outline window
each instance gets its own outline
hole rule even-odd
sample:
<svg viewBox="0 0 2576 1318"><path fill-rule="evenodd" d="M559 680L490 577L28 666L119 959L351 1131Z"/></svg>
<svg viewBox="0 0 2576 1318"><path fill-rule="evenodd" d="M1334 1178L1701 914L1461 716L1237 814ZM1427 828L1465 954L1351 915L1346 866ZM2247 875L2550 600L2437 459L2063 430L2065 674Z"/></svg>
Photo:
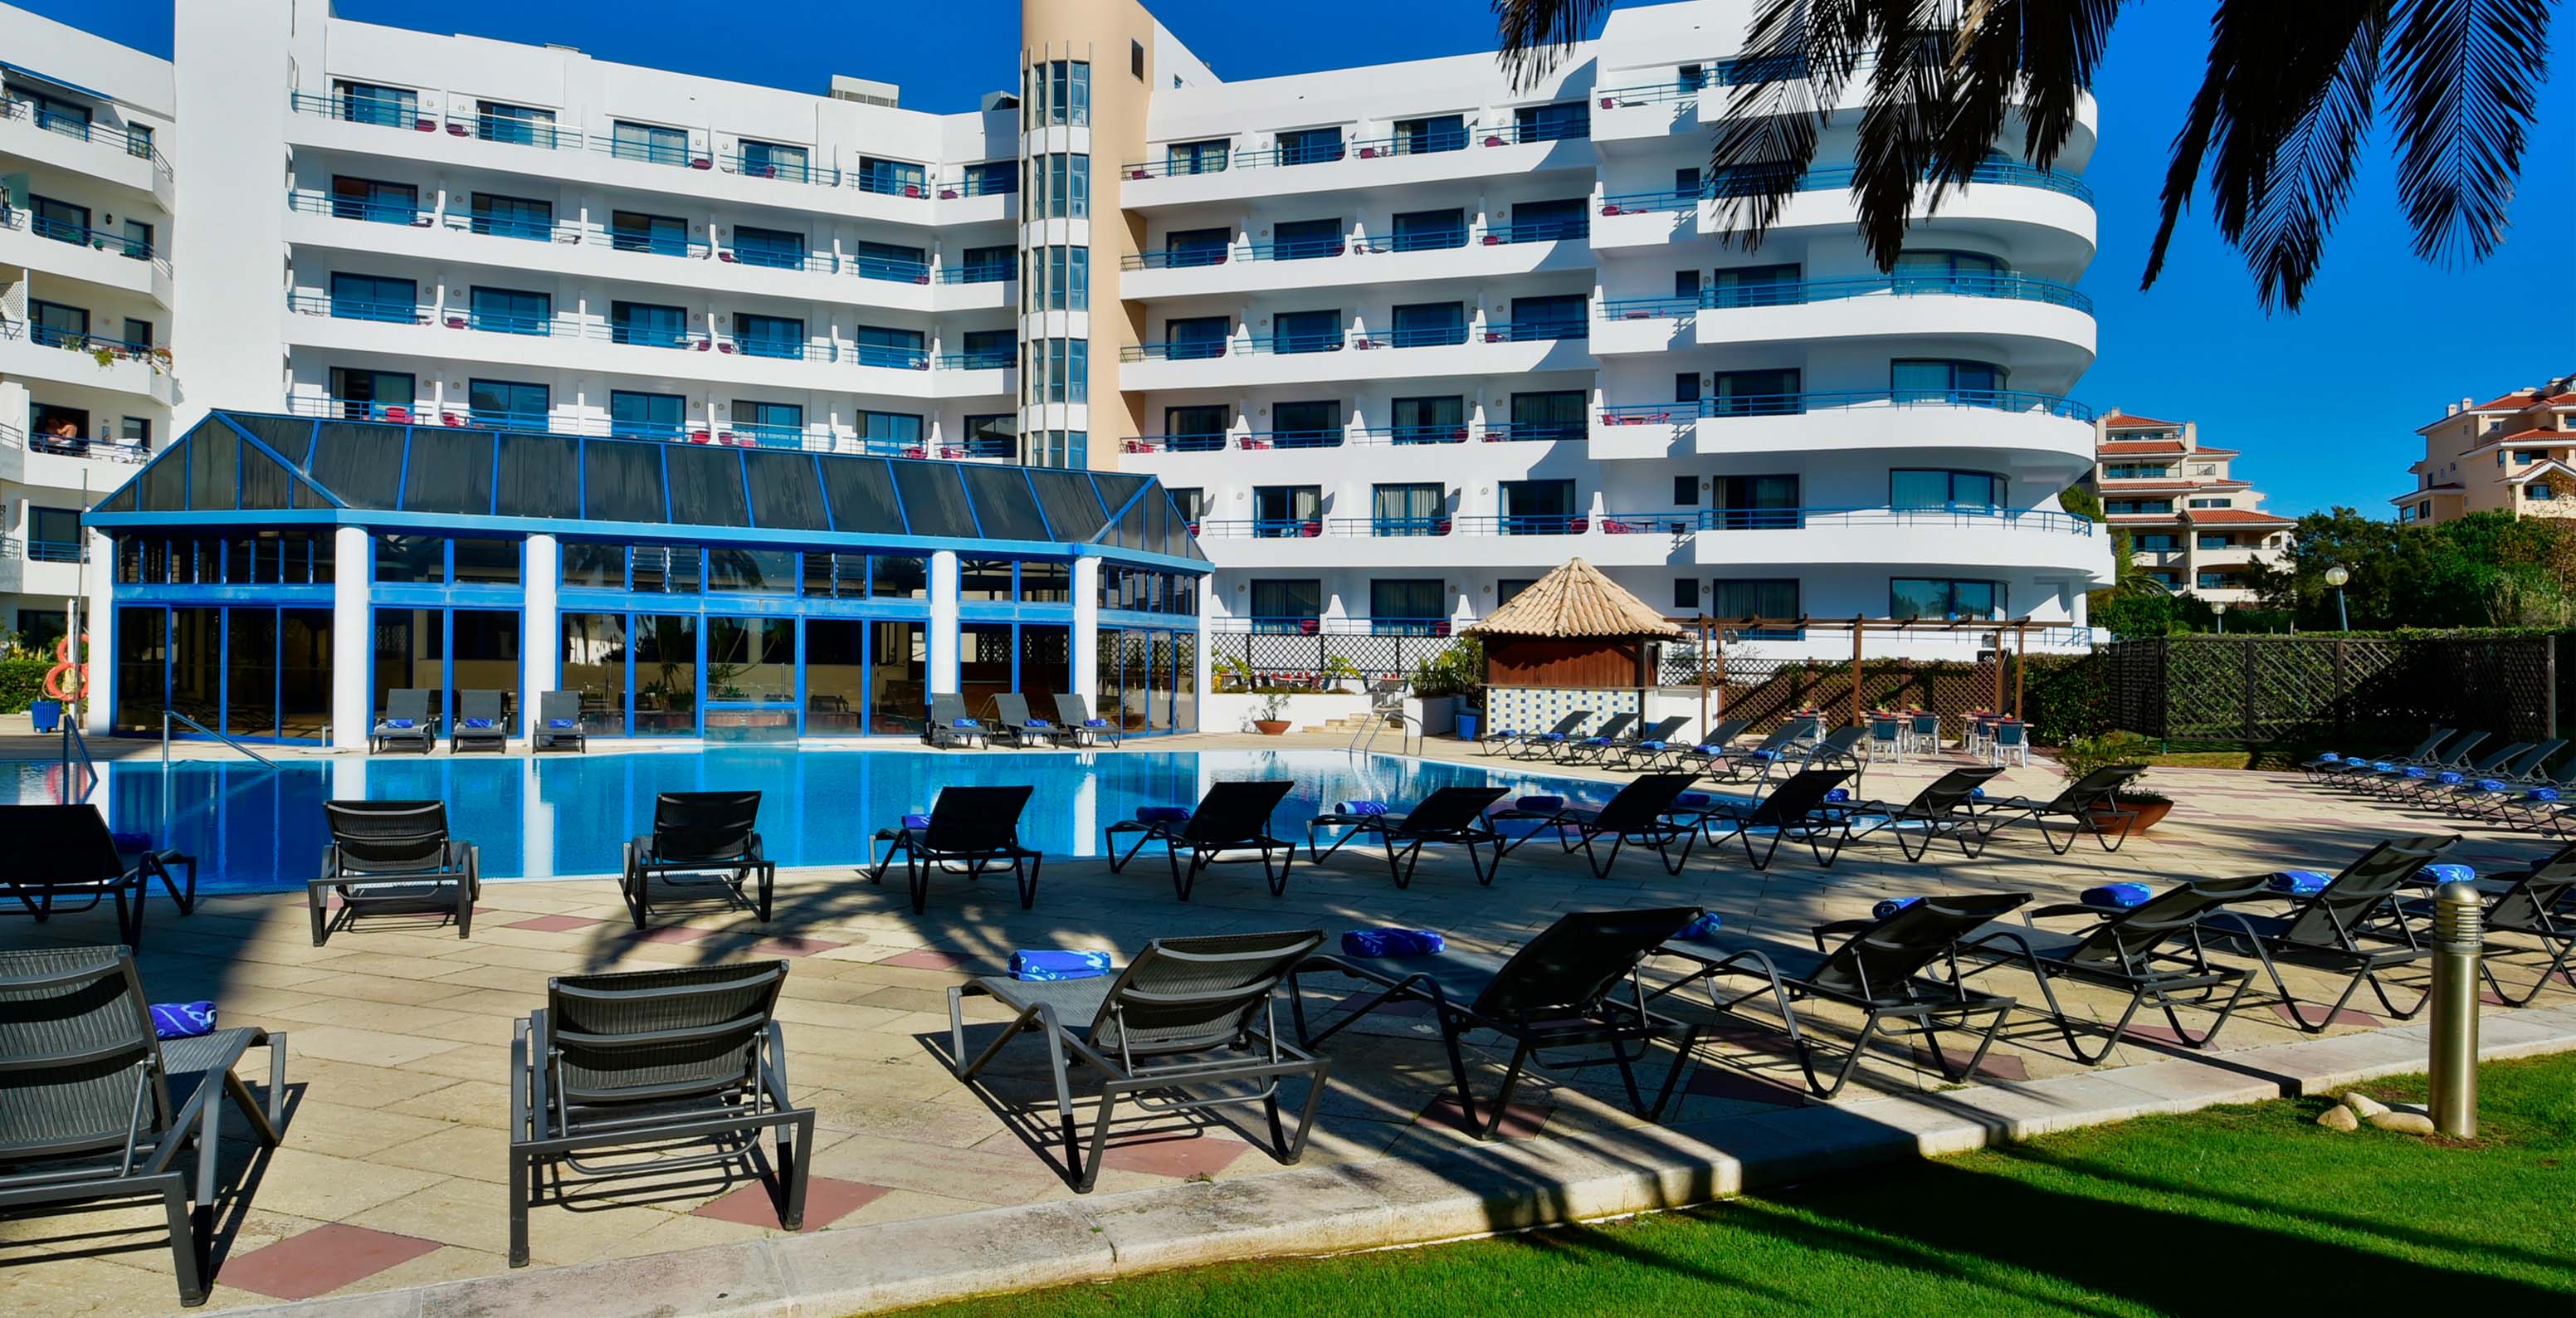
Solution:
<svg viewBox="0 0 2576 1318"><path fill-rule="evenodd" d="M1017 248L1009 245L966 248L960 261L962 281L969 283L1005 282L1010 281L1017 254Z"/></svg>
<svg viewBox="0 0 2576 1318"><path fill-rule="evenodd" d="M1978 253L1949 251L1908 251L1900 253L1894 272L1893 288L1897 292L1979 291L1993 285L2007 270L2005 263L1998 258Z"/></svg>
<svg viewBox="0 0 2576 1318"><path fill-rule="evenodd" d="M689 254L688 225L683 218L615 210L612 214L610 238L613 250L668 256L685 256Z"/></svg>
<svg viewBox="0 0 2576 1318"><path fill-rule="evenodd" d="M1145 77L1145 50L1140 41L1131 41L1131 74L1141 82Z"/></svg>
<svg viewBox="0 0 2576 1318"><path fill-rule="evenodd" d="M1697 372L1680 372L1674 376L1674 402L1695 404L1700 401L1702 390L1702 379Z"/></svg>
<svg viewBox="0 0 2576 1318"><path fill-rule="evenodd" d="M1556 441L1584 439L1588 434L1587 393L1581 390L1514 393L1511 397L1508 437L1514 440Z"/></svg>
<svg viewBox="0 0 2576 1318"><path fill-rule="evenodd" d="M624 121L613 121L611 154L617 158L642 161L663 165L686 166L692 163L686 130Z"/></svg>
<svg viewBox="0 0 2576 1318"><path fill-rule="evenodd" d="M417 95L413 90L359 82L340 80L334 84L334 116L352 122L410 128L418 121Z"/></svg>
<svg viewBox="0 0 2576 1318"><path fill-rule="evenodd" d="M2221 497L2195 497L2188 500L2188 507L2196 509L2213 508L2227 508L2232 506L2229 499Z"/></svg>
<svg viewBox="0 0 2576 1318"><path fill-rule="evenodd" d="M1711 307L1724 308L1787 305L1803 301L1802 266L1793 263L1721 269L1716 271L1705 302Z"/></svg>
<svg viewBox="0 0 2576 1318"><path fill-rule="evenodd" d="M27 508L27 533L26 556L31 561L64 563L81 562L84 542L80 524L81 510L40 507L30 504Z"/></svg>
<svg viewBox="0 0 2576 1318"><path fill-rule="evenodd" d="M469 204L468 227L475 234L541 241L550 240L553 230L553 207L549 201L510 197L484 193L473 193Z"/></svg>
<svg viewBox="0 0 2576 1318"><path fill-rule="evenodd" d="M2205 572L2197 574L2196 587L2200 589L2225 589L2239 584L2227 574L2216 572Z"/></svg>
<svg viewBox="0 0 2576 1318"><path fill-rule="evenodd" d="M1331 400L1316 401L1309 400L1274 403L1272 442L1282 448L1307 448L1337 445L1342 442L1344 421L1341 403Z"/></svg>
<svg viewBox="0 0 2576 1318"><path fill-rule="evenodd" d="M930 277L926 250L921 247L862 240L856 246L855 262L860 277L900 282L927 283Z"/></svg>
<svg viewBox="0 0 2576 1318"><path fill-rule="evenodd" d="M856 173L858 185L863 191L906 197L920 197L926 195L926 172L923 164L862 156Z"/></svg>
<svg viewBox="0 0 2576 1318"><path fill-rule="evenodd" d="M1233 234L1229 226L1191 230L1173 231L1166 234L1162 263L1167 267L1185 268L1221 264L1229 259Z"/></svg>
<svg viewBox="0 0 2576 1318"><path fill-rule="evenodd" d="M1464 209L1451 209L1398 213L1393 217L1392 248L1396 251L1435 250L1464 247L1469 239Z"/></svg>
<svg viewBox="0 0 2576 1318"><path fill-rule="evenodd" d="M476 135L483 140L546 147L555 146L555 113L550 110L485 101L480 103L476 120Z"/></svg>
<svg viewBox="0 0 2576 1318"><path fill-rule="evenodd" d="M864 452L889 453L907 456L919 456L922 451L924 432L923 418L918 414L906 414L862 409L854 413L854 423Z"/></svg>
<svg viewBox="0 0 2576 1318"><path fill-rule="evenodd" d="M1281 165L1299 165L1341 160L1344 153L1343 131L1339 126L1282 131L1276 134L1276 162Z"/></svg>
<svg viewBox="0 0 2576 1318"><path fill-rule="evenodd" d="M1995 396L2005 387L2007 372L2002 366L1968 361L1899 359L1891 364L1891 379L1896 403L1946 403L1972 405L1999 401Z"/></svg>
<svg viewBox="0 0 2576 1318"><path fill-rule="evenodd" d="M2004 617L2005 589L2001 582L1974 580L1894 578L1890 581L1889 618L1989 619Z"/></svg>
<svg viewBox="0 0 2576 1318"><path fill-rule="evenodd" d="M1675 578L1672 583L1672 607L1677 613L1694 614L1698 611L1700 603L1699 597L1700 593L1696 578Z"/></svg>
<svg viewBox="0 0 2576 1318"><path fill-rule="evenodd" d="M2134 537L2134 547L2137 551L2154 553L2178 551L2181 547L2180 536L2174 532L2140 534Z"/></svg>
<svg viewBox="0 0 2576 1318"><path fill-rule="evenodd" d="M799 269L806 263L807 241L804 235L787 231L773 230L738 224L734 230L733 256L738 263L769 268Z"/></svg>
<svg viewBox="0 0 2576 1318"><path fill-rule="evenodd" d="M2131 515L2173 512L2173 500L2168 499L2118 499L2105 501L2105 515Z"/></svg>
<svg viewBox="0 0 2576 1318"><path fill-rule="evenodd" d="M1672 493L1672 501L1676 506L1687 507L1697 506L1700 501L1700 493L1699 482L1695 477L1687 475L1673 476Z"/></svg>
<svg viewBox="0 0 2576 1318"><path fill-rule="evenodd" d="M1447 601L1443 583L1439 578L1409 579L1373 579L1370 584L1370 614L1373 632L1380 634L1431 634L1435 625L1447 618Z"/></svg>
<svg viewBox="0 0 2576 1318"><path fill-rule="evenodd" d="M1535 583L1534 579L1499 579L1495 589L1496 608L1506 604L1520 593Z"/></svg>
<svg viewBox="0 0 2576 1318"><path fill-rule="evenodd" d="M1255 579L1249 583L1253 631L1311 631L1321 612L1322 593L1320 581L1312 579Z"/></svg>
<svg viewBox="0 0 2576 1318"><path fill-rule="evenodd" d="M1588 295L1580 294L1512 298L1509 337L1514 341L1585 339L1588 335L1590 302Z"/></svg>
<svg viewBox="0 0 2576 1318"><path fill-rule="evenodd" d="M1459 396L1397 398L1390 401L1391 442L1398 444L1461 442L1467 438L1464 397Z"/></svg>
<svg viewBox="0 0 2576 1318"><path fill-rule="evenodd" d="M1026 89L1023 98L1024 128L1033 129L1050 126L1086 126L1089 122L1090 92L1090 67L1087 61L1054 60L1031 63L1025 75Z"/></svg>
<svg viewBox="0 0 2576 1318"><path fill-rule="evenodd" d="M32 107L35 123L40 129L77 137L87 137L92 123L91 110L86 106L22 86L11 86L12 99L23 97Z"/></svg>
<svg viewBox="0 0 2576 1318"><path fill-rule="evenodd" d="M1016 332L1010 329L972 330L964 332L959 365L966 369L1002 369L1010 366L1016 354L1017 340Z"/></svg>
<svg viewBox="0 0 2576 1318"><path fill-rule="evenodd" d="M678 306L613 301L611 305L611 340L616 343L669 348L687 347L689 340L686 309Z"/></svg>
<svg viewBox="0 0 2576 1318"><path fill-rule="evenodd" d="M616 390L611 392L610 405L611 433L614 437L671 440L683 438L684 396Z"/></svg>
<svg viewBox="0 0 2576 1318"><path fill-rule="evenodd" d="M1794 529L1804 524L1800 508L1801 480L1794 474L1718 476L1712 480L1710 507L1721 514L1714 523L1725 529Z"/></svg>
<svg viewBox="0 0 2576 1318"><path fill-rule="evenodd" d="M2195 538L2196 547L2202 549L2226 549L2234 547L2234 541L2225 533L2204 533L2198 534Z"/></svg>
<svg viewBox="0 0 2576 1318"><path fill-rule="evenodd" d="M964 167L962 192L968 196L1012 194L1017 191L1017 160L1003 160L973 163Z"/></svg>
<svg viewBox="0 0 2576 1318"><path fill-rule="evenodd" d="M1713 415L1728 416L1793 414L1803 411L1802 376L1800 370L1781 370L1721 371L1714 374L1710 409Z"/></svg>
<svg viewBox="0 0 2576 1318"><path fill-rule="evenodd" d="M1163 437L1167 448L1175 451L1212 451L1221 449L1231 422L1232 409L1228 404L1166 407Z"/></svg>
<svg viewBox="0 0 2576 1318"><path fill-rule="evenodd" d="M1575 481L1568 479L1536 479L1497 482L1501 513L1500 530L1506 535L1578 533Z"/></svg>
<svg viewBox="0 0 2576 1318"><path fill-rule="evenodd" d="M860 364L903 369L923 369L929 364L923 331L902 328L859 325L853 328L857 357ZM803 324L795 321L801 339Z"/></svg>
<svg viewBox="0 0 2576 1318"><path fill-rule="evenodd" d="M2106 466L2104 472L2105 479L2155 479L2169 477L2173 471L2170 465L2162 464L2123 463Z"/></svg>
<svg viewBox="0 0 2576 1318"><path fill-rule="evenodd" d="M1030 164L1035 200L1033 216L1047 218L1084 218L1088 217L1089 159L1088 153L1052 153L1030 159Z"/></svg>
<svg viewBox="0 0 2576 1318"><path fill-rule="evenodd" d="M1897 509L1975 508L1992 509L2001 506L2006 487L2004 477L1990 473L1963 471L1899 469L1890 472L1890 505Z"/></svg>
<svg viewBox="0 0 2576 1318"><path fill-rule="evenodd" d="M1341 221L1335 217L1282 222L1276 225L1270 255L1277 260L1313 259L1341 255L1345 249L1345 240Z"/></svg>
<svg viewBox="0 0 2576 1318"><path fill-rule="evenodd" d="M811 180L808 149L802 146L747 140L738 143L738 171L752 177L781 179L794 182L806 182Z"/></svg>
<svg viewBox="0 0 2576 1318"><path fill-rule="evenodd" d="M416 283L410 280L349 273L334 273L330 289L330 313L333 318L354 319L406 324L415 323L419 316ZM49 304L30 302L30 315L39 328L38 343L47 342L42 332L47 320L42 312Z"/></svg>
<svg viewBox="0 0 2576 1318"><path fill-rule="evenodd" d="M1016 599L1012 559L961 559L959 563L959 598L964 601L1009 603Z"/></svg>
<svg viewBox="0 0 2576 1318"><path fill-rule="evenodd" d="M474 329L500 333L544 336L551 332L551 296L543 292L475 287L469 292L469 324Z"/></svg>
<svg viewBox="0 0 2576 1318"><path fill-rule="evenodd" d="M2554 490L2549 482L2535 480L2526 485L2527 498L2534 501L2550 501L2554 499Z"/></svg>
<svg viewBox="0 0 2576 1318"><path fill-rule="evenodd" d="M518 427L543 428L550 409L550 391L548 385L476 379L469 384L469 406L476 420Z"/></svg>
<svg viewBox="0 0 2576 1318"><path fill-rule="evenodd" d="M39 236L85 247L92 240L91 213L88 208L41 196L30 195L31 229Z"/></svg>
<svg viewBox="0 0 2576 1318"><path fill-rule="evenodd" d="M1232 322L1226 315L1170 319L1165 324L1165 356L1174 359L1204 359L1225 356Z"/></svg>
<svg viewBox="0 0 2576 1318"><path fill-rule="evenodd" d="M407 421L416 398L416 379L411 373L354 368L333 367L330 376L332 397L341 401L339 413L344 419Z"/></svg>
<svg viewBox="0 0 2576 1318"><path fill-rule="evenodd" d="M1463 303L1397 305L1393 308L1391 343L1397 347L1457 345L1467 342L1466 311Z"/></svg>
<svg viewBox="0 0 2576 1318"><path fill-rule="evenodd" d="M335 175L331 187L331 215L336 218L409 225L420 216L416 188L412 185Z"/></svg>
<svg viewBox="0 0 2576 1318"><path fill-rule="evenodd" d="M806 325L801 318L738 312L733 315L734 336L741 352L750 357L802 359L806 347ZM860 360L862 364L911 366L918 357L919 333L911 332L915 352L912 359L896 362L869 360L871 327L860 326L858 330Z"/></svg>
<svg viewBox="0 0 2576 1318"><path fill-rule="evenodd" d="M130 417L120 417L119 437L122 442L135 448L148 450L151 444L152 424L150 418Z"/></svg>
<svg viewBox="0 0 2576 1318"><path fill-rule="evenodd" d="M1710 583L1709 616L1723 619L1795 619L1803 616L1799 579L1717 579ZM1744 639L1796 639L1803 635L1801 629L1762 629L1740 633Z"/></svg>
<svg viewBox="0 0 2576 1318"><path fill-rule="evenodd" d="M1087 403L1088 342L1081 339L1046 339L1027 342L1028 369L1024 373L1024 400L1031 403Z"/></svg>
<svg viewBox="0 0 2576 1318"><path fill-rule="evenodd" d="M1031 310L1087 311L1089 247L1080 246L1051 246L1031 251L1029 256L1032 278L1025 292L1027 307Z"/></svg>
<svg viewBox="0 0 2576 1318"><path fill-rule="evenodd" d="M1466 148L1468 135L1463 116L1458 114L1397 121L1393 137L1393 148L1396 154L1417 154L1457 151Z"/></svg>
<svg viewBox="0 0 2576 1318"><path fill-rule="evenodd" d="M1205 515L1207 504L1206 493L1203 489L1195 487L1167 487L1167 492L1184 519L1194 527Z"/></svg>
<svg viewBox="0 0 2576 1318"><path fill-rule="evenodd" d="M1428 536L1442 533L1447 519L1441 515L1446 501L1442 485L1435 483L1379 484L1372 487L1371 534L1377 536Z"/></svg>
<svg viewBox="0 0 2576 1318"><path fill-rule="evenodd" d="M1166 148L1165 172L1169 175L1192 175L1225 171L1230 160L1230 139L1211 139L1202 141L1169 144Z"/></svg>
<svg viewBox="0 0 2576 1318"><path fill-rule="evenodd" d="M1320 530L1321 487L1308 486L1258 486L1253 490L1254 535L1261 538L1290 538L1316 535Z"/></svg>
<svg viewBox="0 0 2576 1318"><path fill-rule="evenodd" d="M1515 137L1520 142L1541 142L1583 138L1589 135L1589 101L1574 101L1547 105L1518 107L1515 111Z"/></svg>
<svg viewBox="0 0 2576 1318"><path fill-rule="evenodd" d="M121 254L129 259L148 260L153 258L155 232L154 227L147 222L129 218L123 222Z"/></svg>
<svg viewBox="0 0 2576 1318"><path fill-rule="evenodd" d="M1271 345L1273 353L1292 354L1337 351L1343 346L1341 314L1337 309L1277 313L1274 318Z"/></svg>
<svg viewBox="0 0 2576 1318"><path fill-rule="evenodd" d="M963 422L967 452L969 456L1013 458L1018 456L1016 418L1011 414L967 415Z"/></svg>
<svg viewBox="0 0 2576 1318"><path fill-rule="evenodd" d="M1504 227L1504 236L1508 242L1533 242L1587 238L1589 214L1585 198L1519 202L1510 211L1511 222Z"/></svg>
<svg viewBox="0 0 2576 1318"><path fill-rule="evenodd" d="M736 433L762 444L801 447L804 436L803 408L799 405L772 402L736 400L732 405L732 417Z"/></svg>
<svg viewBox="0 0 2576 1318"><path fill-rule="evenodd" d="M1023 459L1027 466L1079 469L1088 468L1086 431L1044 430L1031 432L1027 451Z"/></svg>

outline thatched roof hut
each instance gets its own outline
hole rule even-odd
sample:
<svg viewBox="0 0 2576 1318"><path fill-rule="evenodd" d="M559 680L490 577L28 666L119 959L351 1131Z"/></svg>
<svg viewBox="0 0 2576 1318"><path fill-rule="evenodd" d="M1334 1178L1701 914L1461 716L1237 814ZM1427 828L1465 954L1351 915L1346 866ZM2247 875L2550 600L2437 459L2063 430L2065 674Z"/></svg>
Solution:
<svg viewBox="0 0 2576 1318"><path fill-rule="evenodd" d="M1682 637L1686 632L1579 557L1540 578L1486 617L1462 630L1483 641L1490 685L1578 687L1637 687L1651 685L1650 643Z"/></svg>

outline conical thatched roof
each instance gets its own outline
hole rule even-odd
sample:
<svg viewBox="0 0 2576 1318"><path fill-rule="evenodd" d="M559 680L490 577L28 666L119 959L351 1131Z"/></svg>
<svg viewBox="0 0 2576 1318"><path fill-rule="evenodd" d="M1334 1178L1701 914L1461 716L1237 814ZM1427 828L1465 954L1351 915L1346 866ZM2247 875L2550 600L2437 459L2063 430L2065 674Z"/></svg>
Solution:
<svg viewBox="0 0 2576 1318"><path fill-rule="evenodd" d="M1469 635L1552 638L1658 638L1682 636L1684 631L1579 557L1538 579L1488 616L1462 630Z"/></svg>

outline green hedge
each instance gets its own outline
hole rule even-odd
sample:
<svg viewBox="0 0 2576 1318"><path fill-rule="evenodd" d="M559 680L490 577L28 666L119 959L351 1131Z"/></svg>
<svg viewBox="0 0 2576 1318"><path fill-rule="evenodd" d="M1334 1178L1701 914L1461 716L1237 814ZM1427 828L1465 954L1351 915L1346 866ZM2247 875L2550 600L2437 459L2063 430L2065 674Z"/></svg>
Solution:
<svg viewBox="0 0 2576 1318"><path fill-rule="evenodd" d="M32 701L42 696L45 676L52 666L52 660L33 658L0 658L0 713L18 713L27 711Z"/></svg>

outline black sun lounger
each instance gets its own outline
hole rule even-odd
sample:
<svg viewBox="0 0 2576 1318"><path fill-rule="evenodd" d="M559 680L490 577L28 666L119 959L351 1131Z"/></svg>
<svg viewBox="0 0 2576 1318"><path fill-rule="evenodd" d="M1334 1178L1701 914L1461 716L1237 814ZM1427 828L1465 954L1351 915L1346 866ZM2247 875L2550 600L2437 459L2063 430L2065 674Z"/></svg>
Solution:
<svg viewBox="0 0 2576 1318"><path fill-rule="evenodd" d="M1382 842L1396 888L1409 888L1423 847L1434 843L1463 846L1480 885L1491 885L1505 840L1484 817L1485 810L1507 793L1508 788L1452 786L1438 789L1405 814L1335 812L1309 820L1307 840L1311 861L1318 863L1339 851L1344 844L1366 834ZM1317 851L1318 830L1343 829L1327 848ZM1479 847L1492 847L1495 857L1488 861L1479 856Z"/></svg>
<svg viewBox="0 0 2576 1318"><path fill-rule="evenodd" d="M960 874L975 880L991 873L1009 873L1017 885L1023 910L1033 906L1043 857L1040 852L1019 846L1017 831L1026 806L1035 789L1031 786L951 786L943 787L927 816L907 816L899 828L879 831L874 840L890 844L887 853L869 868L869 882L881 883L887 868L898 854L905 858L912 910L917 914L925 911L929 880L936 873Z"/></svg>
<svg viewBox="0 0 2576 1318"><path fill-rule="evenodd" d="M1296 844L1270 835L1271 816L1295 784L1287 781L1225 781L1212 784L1196 808L1177 821L1163 817L1115 822L1104 829L1104 845L1113 873L1120 873L1147 844L1160 841L1165 847L1177 898L1188 901L1198 879L1212 864L1260 863L1272 897L1283 895ZM1130 832L1137 836L1122 856L1118 849L1118 838Z"/></svg>

